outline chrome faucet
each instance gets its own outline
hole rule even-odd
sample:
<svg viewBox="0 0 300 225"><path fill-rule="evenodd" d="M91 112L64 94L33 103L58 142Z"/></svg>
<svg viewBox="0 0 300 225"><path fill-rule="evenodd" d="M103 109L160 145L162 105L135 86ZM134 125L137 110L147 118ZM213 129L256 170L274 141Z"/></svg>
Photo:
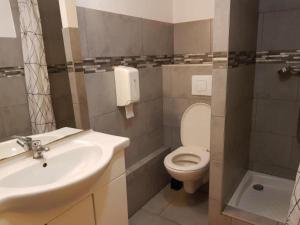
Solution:
<svg viewBox="0 0 300 225"><path fill-rule="evenodd" d="M25 151L29 151L33 152L33 158L36 159L44 159L45 161L43 153L50 150L51 149L42 145L40 140L34 140L30 137L22 136L12 136L17 139L17 144L18 144L23 147Z"/></svg>

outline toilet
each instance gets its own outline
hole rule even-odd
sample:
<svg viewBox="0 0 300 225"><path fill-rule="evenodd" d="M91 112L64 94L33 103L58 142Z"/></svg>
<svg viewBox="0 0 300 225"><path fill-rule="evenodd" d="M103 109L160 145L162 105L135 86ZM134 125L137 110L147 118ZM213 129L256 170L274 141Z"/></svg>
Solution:
<svg viewBox="0 0 300 225"><path fill-rule="evenodd" d="M175 179L183 182L185 192L190 193L190 194L195 193L200 186L208 182L209 176L210 148L210 133L211 113L211 109L210 105L202 103L196 103L189 107L184 113L181 120L181 138L182 146L175 150L165 157L164 164L169 174Z"/></svg>

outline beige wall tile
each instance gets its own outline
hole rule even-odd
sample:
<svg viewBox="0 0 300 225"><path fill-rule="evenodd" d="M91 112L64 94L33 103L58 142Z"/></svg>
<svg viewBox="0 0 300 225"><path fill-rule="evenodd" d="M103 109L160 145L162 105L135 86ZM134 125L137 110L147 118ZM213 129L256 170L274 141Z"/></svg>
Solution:
<svg viewBox="0 0 300 225"><path fill-rule="evenodd" d="M85 8L84 10L80 10L77 12L85 14L80 16L79 24L79 28L81 32L86 32L87 36L81 35L81 43L83 43L83 47L87 47L87 51L85 50L83 51L88 53L88 57L113 56L141 55L142 51L142 24L140 19L133 17L90 9ZM119 35L121 30L123 35Z"/></svg>
<svg viewBox="0 0 300 225"><path fill-rule="evenodd" d="M101 115L115 111L117 109L116 104L116 98L115 81L113 72L104 72L102 73L94 73L85 75L85 82L87 93L88 102L89 110L90 117Z"/></svg>
<svg viewBox="0 0 300 225"><path fill-rule="evenodd" d="M169 153L168 149L160 153L150 160L145 163L143 163L135 170L130 172L127 176L127 192L129 201L128 204L129 216L131 216L139 209L149 200L164 187L166 186L169 180L169 176L166 171L163 163L164 157Z"/></svg>
<svg viewBox="0 0 300 225"><path fill-rule="evenodd" d="M230 16L230 6L231 0L215 0L215 16L213 26L213 52L227 52L229 49L229 36Z"/></svg>
<svg viewBox="0 0 300 225"><path fill-rule="evenodd" d="M208 225L231 225L231 218L227 216L222 215L223 207L224 206L220 203L221 202L216 200L210 199L209 200L209 220Z"/></svg>
<svg viewBox="0 0 300 225"><path fill-rule="evenodd" d="M270 133L258 133L254 132L252 136L251 151L251 161L253 162L271 166L275 166L289 168L291 163L290 158L292 151L293 138L288 136L283 136ZM298 168L292 168L296 171Z"/></svg>
<svg viewBox="0 0 300 225"><path fill-rule="evenodd" d="M38 1L38 4L40 13L43 35L44 43L46 56L46 60L48 65L63 64L66 62L66 58L64 48L64 44L62 30L62 25L60 13L59 2L57 1Z"/></svg>
<svg viewBox="0 0 300 225"><path fill-rule="evenodd" d="M298 115L299 104L295 102L286 101L278 100L257 100L256 131L263 132L271 132L277 134L292 136L295 136L297 127L297 123L296 123Z"/></svg>
<svg viewBox="0 0 300 225"><path fill-rule="evenodd" d="M73 103L74 114L76 126L76 128L85 130L90 129L90 122L88 114L88 108L87 104L79 104Z"/></svg>
<svg viewBox="0 0 300 225"><path fill-rule="evenodd" d="M280 77L278 76L278 72L285 64L256 64L255 77L255 81L254 94L255 98L262 99L262 98L266 99L289 100L293 101L297 99L298 90L298 86L299 77L291 77L285 80L280 80Z"/></svg>
<svg viewBox="0 0 300 225"><path fill-rule="evenodd" d="M22 76L17 76L13 77L1 78L0 87L1 92L0 99L0 107L19 105L27 104L27 97L26 92L27 94L25 83L25 78Z"/></svg>
<svg viewBox="0 0 300 225"><path fill-rule="evenodd" d="M5 137L10 137L13 135L25 133L30 134L31 132L31 124L29 114L28 104L20 104L22 105L17 105L5 107L1 107L0 110L0 116L2 119L2 125L5 131Z"/></svg>
<svg viewBox="0 0 300 225"><path fill-rule="evenodd" d="M226 101L227 83L227 70L225 69L214 69L213 72L213 78L212 97L212 115L217 116L225 116Z"/></svg>
<svg viewBox="0 0 300 225"><path fill-rule="evenodd" d="M156 21L143 19L142 22L142 37L143 55L172 55L173 53L173 44L174 26L173 24Z"/></svg>
<svg viewBox="0 0 300 225"><path fill-rule="evenodd" d="M211 135L210 154L211 160L222 162L224 159L224 143L225 123L225 117L220 117L212 116L211 123Z"/></svg>
<svg viewBox="0 0 300 225"><path fill-rule="evenodd" d="M211 39L212 41L211 34L211 20L199 20L201 21L196 21L183 23L179 23L174 25L174 54L187 54L196 53L211 52Z"/></svg>
<svg viewBox="0 0 300 225"><path fill-rule="evenodd" d="M162 81L162 68L160 67L155 67L153 68L149 68L139 69L140 75L140 88L141 100L142 102L151 100L159 98L162 98Z"/></svg>
<svg viewBox="0 0 300 225"><path fill-rule="evenodd" d="M216 200L220 202L223 201L223 162L219 162L212 160L211 159L210 166L210 173L209 178L210 176L209 191L209 198L212 199Z"/></svg>
<svg viewBox="0 0 300 225"><path fill-rule="evenodd" d="M284 10L265 13L264 16L263 31L264 29L262 40L262 49L264 50L299 49L300 47L300 32L298 28L300 25L300 9L296 10L290 10L284 11ZM293 31L293 35L284 35Z"/></svg>
<svg viewBox="0 0 300 225"><path fill-rule="evenodd" d="M235 110L241 106L242 105L250 101L252 101L253 97L254 84L255 74L255 65L249 65L247 66L241 66L237 68L232 68L228 69L227 82L227 99L226 106L227 112L230 111Z"/></svg>
<svg viewBox="0 0 300 225"><path fill-rule="evenodd" d="M258 10L259 0L231 0L230 7L230 22L229 47L230 51L256 51L257 37L258 15Z"/></svg>
<svg viewBox="0 0 300 225"><path fill-rule="evenodd" d="M284 1L278 0L264 0L260 1L260 8L259 6L260 12L263 12L276 11L283 10L300 9L300 2L296 0L288 0Z"/></svg>

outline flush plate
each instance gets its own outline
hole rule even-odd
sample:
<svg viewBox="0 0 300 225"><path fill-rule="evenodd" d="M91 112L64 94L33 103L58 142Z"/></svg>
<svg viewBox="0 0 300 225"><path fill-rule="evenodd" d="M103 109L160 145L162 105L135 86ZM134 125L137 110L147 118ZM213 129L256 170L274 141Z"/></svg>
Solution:
<svg viewBox="0 0 300 225"><path fill-rule="evenodd" d="M212 94L212 75L193 75L192 78L192 95L199 96L211 96Z"/></svg>

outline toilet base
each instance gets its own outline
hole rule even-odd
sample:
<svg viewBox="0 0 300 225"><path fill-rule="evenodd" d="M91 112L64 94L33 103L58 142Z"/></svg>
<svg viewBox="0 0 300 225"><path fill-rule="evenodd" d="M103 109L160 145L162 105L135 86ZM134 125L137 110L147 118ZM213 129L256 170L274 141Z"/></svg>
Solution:
<svg viewBox="0 0 300 225"><path fill-rule="evenodd" d="M190 194L194 194L199 188L201 186L207 183L209 179L208 178L208 172L207 175L203 177L203 178L196 181L184 181L184 188L185 192L189 193Z"/></svg>
<svg viewBox="0 0 300 225"><path fill-rule="evenodd" d="M201 185L203 183L200 181L188 181L184 182L184 188L185 192L189 193L190 194L194 194Z"/></svg>

